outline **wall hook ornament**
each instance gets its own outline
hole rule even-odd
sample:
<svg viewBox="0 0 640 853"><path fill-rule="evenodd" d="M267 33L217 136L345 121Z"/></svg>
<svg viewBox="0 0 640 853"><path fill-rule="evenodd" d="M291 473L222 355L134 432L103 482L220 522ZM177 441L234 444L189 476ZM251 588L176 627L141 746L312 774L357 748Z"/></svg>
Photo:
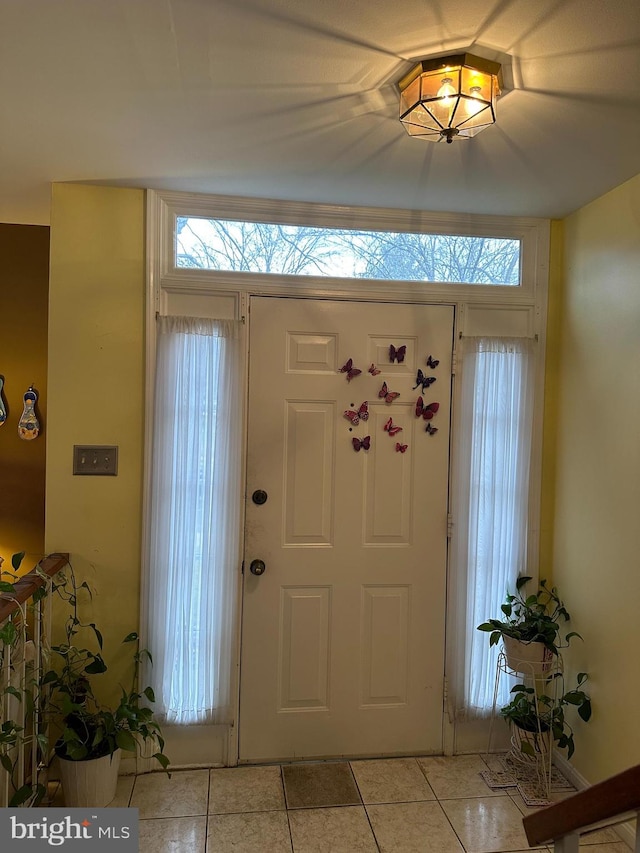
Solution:
<svg viewBox="0 0 640 853"><path fill-rule="evenodd" d="M40 429L40 424L35 413L35 405L38 398L38 394L31 384L23 397L24 403L24 407L23 412L18 423L18 434L21 439L26 440L32 440L38 437Z"/></svg>
<svg viewBox="0 0 640 853"><path fill-rule="evenodd" d="M0 426L6 421L7 417L7 410L5 405L3 396L2 391L4 383L4 377L0 375Z"/></svg>

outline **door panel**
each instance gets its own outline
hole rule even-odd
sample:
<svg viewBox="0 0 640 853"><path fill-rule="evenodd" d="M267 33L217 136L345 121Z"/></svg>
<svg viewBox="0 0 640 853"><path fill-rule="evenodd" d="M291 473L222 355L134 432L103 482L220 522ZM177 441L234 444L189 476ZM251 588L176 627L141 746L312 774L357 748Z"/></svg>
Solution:
<svg viewBox="0 0 640 853"><path fill-rule="evenodd" d="M255 297L250 307L250 372L246 526L241 673L240 760L249 761L441 751L450 393L453 310L452 306L415 306ZM416 369L437 379L422 395L425 402L439 402L440 409L430 422L416 416ZM353 426L343 413L357 410L367 400L369 419ZM361 372L349 381L340 369L350 357ZM265 560L266 573L256 577L247 570L252 559ZM389 346L406 346L404 362L390 361ZM371 449L355 452L352 439L369 435ZM250 499L255 489L265 489L269 500L258 506ZM400 396L390 402L380 395L383 382ZM392 436L385 428L389 419L403 430ZM429 354L440 362L434 370L425 365ZM381 372L374 376L367 370L373 362ZM433 436L425 432L427 422L438 430ZM396 443L407 446L405 452L396 451Z"/></svg>

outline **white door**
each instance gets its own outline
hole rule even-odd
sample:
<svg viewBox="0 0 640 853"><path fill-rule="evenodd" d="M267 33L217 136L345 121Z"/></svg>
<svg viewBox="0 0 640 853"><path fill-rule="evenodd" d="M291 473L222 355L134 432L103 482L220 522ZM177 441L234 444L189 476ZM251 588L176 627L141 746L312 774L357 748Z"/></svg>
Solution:
<svg viewBox="0 0 640 853"><path fill-rule="evenodd" d="M453 307L379 304L276 298L250 299L250 380L246 523L240 703L240 761L262 761L321 757L441 752L442 742L447 504ZM440 404L433 417L415 416L419 395L423 405ZM354 426L344 412L358 412L366 402L369 416ZM403 360L390 359L391 348L406 347ZM265 573L251 574L250 563L263 560ZM254 503L253 494L266 491L266 503ZM418 369L428 381L414 390ZM369 435L369 448L354 449ZM388 396L381 396L385 381Z"/></svg>

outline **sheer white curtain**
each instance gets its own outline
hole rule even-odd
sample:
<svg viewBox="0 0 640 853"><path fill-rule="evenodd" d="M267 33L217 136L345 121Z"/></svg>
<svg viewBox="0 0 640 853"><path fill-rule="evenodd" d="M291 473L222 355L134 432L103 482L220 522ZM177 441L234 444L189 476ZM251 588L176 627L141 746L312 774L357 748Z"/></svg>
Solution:
<svg viewBox="0 0 640 853"><path fill-rule="evenodd" d="M453 548L453 569L457 611L456 710L459 718L488 716L492 707L498 647L489 648L488 634L476 630L476 626L490 618L500 618L500 608L508 588L513 590L517 576L526 571L529 480L533 407L534 364L534 342L528 339L465 338L462 344L462 391L454 485L455 522ZM509 683L503 677L498 701L504 705L508 700Z"/></svg>
<svg viewBox="0 0 640 853"><path fill-rule="evenodd" d="M239 326L236 322L161 316L158 321L148 555L146 584L146 641L154 659L148 675L156 697L156 709L162 719L173 724L222 723L232 721L231 683L239 560L239 515L241 495L241 360Z"/></svg>

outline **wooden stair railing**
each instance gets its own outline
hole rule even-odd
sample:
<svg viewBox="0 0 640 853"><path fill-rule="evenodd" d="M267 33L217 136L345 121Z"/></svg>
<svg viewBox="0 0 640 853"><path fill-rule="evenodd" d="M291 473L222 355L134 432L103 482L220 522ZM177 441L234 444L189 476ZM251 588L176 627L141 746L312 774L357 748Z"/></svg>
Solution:
<svg viewBox="0 0 640 853"><path fill-rule="evenodd" d="M34 594L36 590L45 585L46 581L42 575L52 578L68 564L69 558L69 553L53 553L41 559L36 568L19 578L14 584L14 593L8 594L0 594L0 625L7 618Z"/></svg>
<svg viewBox="0 0 640 853"><path fill-rule="evenodd" d="M47 735L47 721L43 718L40 691L40 681L51 634L51 596L40 597L36 602L32 597L44 586L49 593L52 588L52 580L68 563L69 554L55 553L42 558L35 568L14 582L12 592L0 593L0 628L4 629L3 638L0 642L0 725L9 727L9 736L13 733L13 726L18 725L16 740L5 737L2 747L3 764L0 770L0 808L6 808L15 795L17 804L32 805L46 785L47 773L47 759L35 745L41 735ZM22 701L22 690L28 682L31 703ZM14 573L8 570L2 579ZM5 630L11 623L13 632Z"/></svg>
<svg viewBox="0 0 640 853"><path fill-rule="evenodd" d="M611 823L633 817L633 813L640 813L640 764L597 784L596 784L561 801L529 815L523 819L523 824L530 846L556 841L555 850L564 853L578 852L578 833L597 824ZM635 850L640 853L640 819L637 832Z"/></svg>

